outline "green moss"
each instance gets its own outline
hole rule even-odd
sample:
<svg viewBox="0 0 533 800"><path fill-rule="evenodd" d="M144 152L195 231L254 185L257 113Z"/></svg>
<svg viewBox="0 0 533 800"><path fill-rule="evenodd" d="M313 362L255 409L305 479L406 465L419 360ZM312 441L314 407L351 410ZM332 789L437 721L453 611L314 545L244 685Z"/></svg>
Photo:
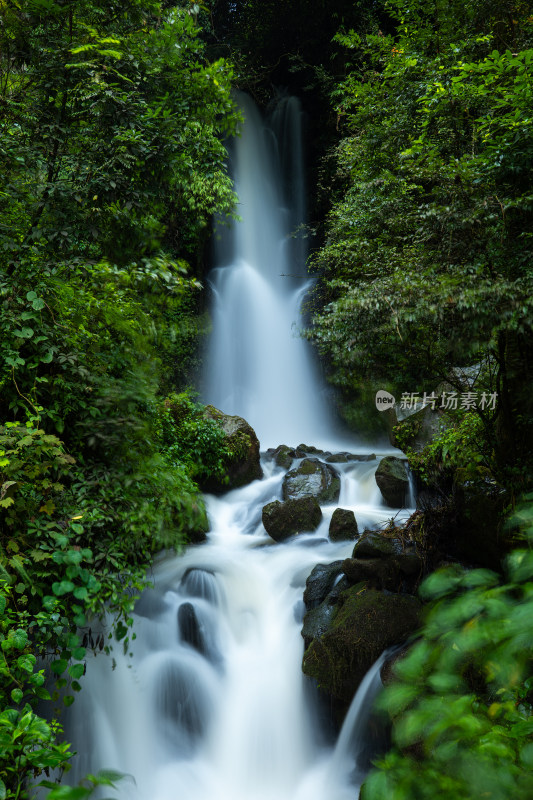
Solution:
<svg viewBox="0 0 533 800"><path fill-rule="evenodd" d="M304 654L303 669L305 674L316 679L319 685L337 699L349 703L366 672L383 651L389 646L403 642L419 625L420 602L412 596L389 593L365 588L364 584L358 584L341 593L336 611L331 617L331 624L325 632L314 639Z"/></svg>

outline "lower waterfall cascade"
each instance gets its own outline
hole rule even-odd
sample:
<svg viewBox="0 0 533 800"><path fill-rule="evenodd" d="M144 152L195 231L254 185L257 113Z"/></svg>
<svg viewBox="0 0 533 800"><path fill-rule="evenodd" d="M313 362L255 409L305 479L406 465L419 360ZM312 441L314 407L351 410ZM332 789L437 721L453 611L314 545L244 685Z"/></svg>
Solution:
<svg viewBox="0 0 533 800"><path fill-rule="evenodd" d="M374 475L381 456L393 450L383 450L373 457L353 439L342 441L306 342L294 333L300 306L310 285L305 275L305 247L290 234L305 222L300 106L293 98L282 98L266 126L249 100L243 100L245 120L243 135L231 148L231 165L240 201L240 221L221 240L211 281L215 306L204 398L226 413L243 415L257 432L263 449L283 443L293 446L304 440L310 445L365 454L368 459L335 464L342 478L339 503L322 506L323 519L317 530L275 544L262 526L262 506L281 497L284 472L266 452L262 455L263 478L222 495L205 497L211 527L206 544L190 546L178 556L161 555L150 576L153 583L136 604L133 629L135 636L126 655L118 643L111 652L88 656L82 692L65 715L65 731L78 754L68 778L69 784L101 769L119 770L127 776L101 796L129 800L355 800L364 772L356 763L365 735L365 716L380 685L378 661L359 689L336 742L324 731L315 689L302 672L303 640L301 636L304 584L314 566L350 557L354 541L331 542L327 533L334 508L353 509L360 530L382 526L393 516L406 518L411 510L385 508Z"/></svg>

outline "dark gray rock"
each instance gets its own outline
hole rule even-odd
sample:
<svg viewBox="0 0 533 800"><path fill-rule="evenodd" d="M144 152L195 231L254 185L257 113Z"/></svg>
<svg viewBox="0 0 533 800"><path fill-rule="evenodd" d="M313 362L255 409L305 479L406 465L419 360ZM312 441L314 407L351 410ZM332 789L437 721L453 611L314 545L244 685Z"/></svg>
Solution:
<svg viewBox="0 0 533 800"><path fill-rule="evenodd" d="M390 506L395 508L399 508L404 506L409 487L408 473L407 469L406 462L394 456L387 456L380 461L375 476L376 482L386 503Z"/></svg>
<svg viewBox="0 0 533 800"><path fill-rule="evenodd" d="M337 508L333 513L330 523L329 530L329 537L331 541L339 541L356 539L358 535L358 528L354 512L351 510Z"/></svg>
<svg viewBox="0 0 533 800"><path fill-rule="evenodd" d="M201 630L200 624L194 606L189 602L181 604L178 609L177 620L180 640L188 644L202 655L206 655L206 645Z"/></svg>
<svg viewBox="0 0 533 800"><path fill-rule="evenodd" d="M303 599L308 610L315 608L322 603L334 585L336 580L342 573L342 560L338 560L328 564L319 564L314 567L307 579Z"/></svg>
<svg viewBox="0 0 533 800"><path fill-rule="evenodd" d="M267 533L276 541L280 542L293 535L316 530L322 518L322 514L318 500L314 497L306 496L284 502L275 501L264 506L262 512L262 520Z"/></svg>
<svg viewBox="0 0 533 800"><path fill-rule="evenodd" d="M336 470L330 465L316 458L305 458L297 467L289 471L284 478L282 491L284 500L291 500L306 497L316 497L320 503L332 503L338 500L340 493L340 477Z"/></svg>

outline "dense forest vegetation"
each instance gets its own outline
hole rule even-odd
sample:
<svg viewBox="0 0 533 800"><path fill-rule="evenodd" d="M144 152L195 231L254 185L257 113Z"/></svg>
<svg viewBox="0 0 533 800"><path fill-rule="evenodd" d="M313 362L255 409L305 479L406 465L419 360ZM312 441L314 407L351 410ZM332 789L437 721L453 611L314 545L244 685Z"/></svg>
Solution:
<svg viewBox="0 0 533 800"><path fill-rule="evenodd" d="M240 118L230 91L243 87L266 106L275 84L299 93L308 112L312 268L318 275L308 336L315 342L350 424L375 430L381 415L370 412L376 389L428 395L443 384L459 394L467 389L454 370L475 366L475 393L498 397L493 407L451 408L442 430L421 453L405 448L429 495L448 500L428 509L418 535L431 541L434 528L449 524L457 484L478 484L498 493L514 549L484 569L436 572L422 588L431 606L421 639L402 663L385 701L398 717L393 748L364 786L364 798L528 798L533 794L531 627L533 584L531 491L533 334L532 329L533 8L527 0L482 0L475 4L444 0L224 2L182 5L136 0L118 4L93 0L0 0L0 154L3 181L0 196L0 799L31 797L28 781L45 782L51 800L83 798L114 776L91 777L83 788L53 787L48 771L67 768L71 748L61 739L60 707L74 701L90 648L128 647L133 603L154 554L202 536L208 526L199 481L223 474L227 454L218 424L205 418L191 393L207 323L202 292L213 213L232 217L235 197L225 166L224 139L238 130ZM114 628L94 638L89 619L107 609L115 614Z"/></svg>

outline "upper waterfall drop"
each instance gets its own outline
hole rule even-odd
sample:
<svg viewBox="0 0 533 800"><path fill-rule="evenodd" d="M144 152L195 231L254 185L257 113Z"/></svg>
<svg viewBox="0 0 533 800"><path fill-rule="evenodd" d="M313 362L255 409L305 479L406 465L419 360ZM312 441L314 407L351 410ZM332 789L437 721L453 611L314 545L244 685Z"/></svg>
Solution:
<svg viewBox="0 0 533 800"><path fill-rule="evenodd" d="M306 248L301 229L305 222L305 193L302 136L302 113L299 101L290 97L281 98L267 121L263 121L250 98L242 94L239 99L244 118L242 134L230 143L230 168L235 182L240 220L225 230L217 229L215 266L209 277L213 293L213 327L207 359L204 399L227 413L242 415L255 428L263 449L282 443L296 445L301 441L326 444L334 438L335 428L332 414L326 402L309 345L300 335L299 324L302 304L311 283L306 272Z"/></svg>

